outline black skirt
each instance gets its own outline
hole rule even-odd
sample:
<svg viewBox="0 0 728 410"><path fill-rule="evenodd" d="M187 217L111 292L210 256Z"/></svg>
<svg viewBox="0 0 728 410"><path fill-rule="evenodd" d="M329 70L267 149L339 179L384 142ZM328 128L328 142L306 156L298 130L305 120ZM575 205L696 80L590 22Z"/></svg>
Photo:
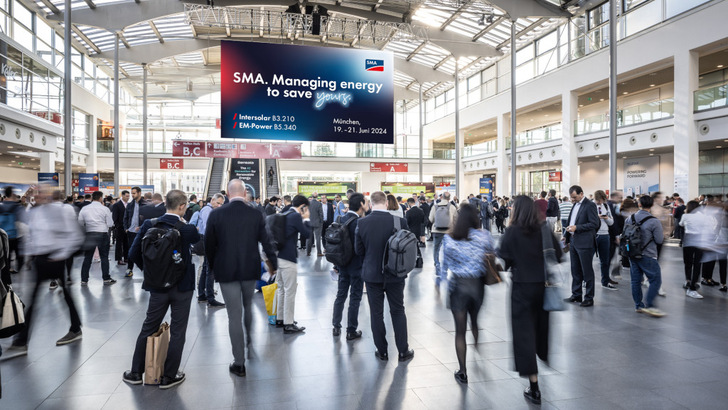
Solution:
<svg viewBox="0 0 728 410"><path fill-rule="evenodd" d="M549 325L549 313L543 309L545 283L535 283L513 282L511 298L511 319L513 338L513 347L516 371L522 376L528 376L538 373L537 356L544 362L548 361Z"/></svg>
<svg viewBox="0 0 728 410"><path fill-rule="evenodd" d="M477 312L482 305L484 297L484 285L481 278L462 278L454 277L450 283L450 307L452 311L460 311Z"/></svg>

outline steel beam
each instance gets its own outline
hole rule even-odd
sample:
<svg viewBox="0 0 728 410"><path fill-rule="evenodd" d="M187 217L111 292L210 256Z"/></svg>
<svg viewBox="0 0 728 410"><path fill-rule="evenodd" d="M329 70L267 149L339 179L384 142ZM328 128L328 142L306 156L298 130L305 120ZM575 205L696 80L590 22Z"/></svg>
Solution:
<svg viewBox="0 0 728 410"><path fill-rule="evenodd" d="M72 164L72 141L73 137L72 133L73 119L72 102L71 98L72 88L72 77L71 40L72 36L71 32L72 22L71 24L72 0L65 0L64 27L64 49L66 53L66 57L64 61L64 187L66 196L72 195L72 175L73 171Z"/></svg>

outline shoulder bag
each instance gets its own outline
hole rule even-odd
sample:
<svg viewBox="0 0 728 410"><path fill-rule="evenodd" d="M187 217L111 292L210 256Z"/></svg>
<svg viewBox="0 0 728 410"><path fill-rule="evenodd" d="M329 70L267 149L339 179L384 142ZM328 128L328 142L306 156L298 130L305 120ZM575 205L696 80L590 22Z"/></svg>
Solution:
<svg viewBox="0 0 728 410"><path fill-rule="evenodd" d="M544 265L545 284L543 310L548 311L561 311L565 310L565 304L562 297L561 286L563 282L563 276L560 265L556 258L556 254L553 245L552 235L546 223L541 228Z"/></svg>

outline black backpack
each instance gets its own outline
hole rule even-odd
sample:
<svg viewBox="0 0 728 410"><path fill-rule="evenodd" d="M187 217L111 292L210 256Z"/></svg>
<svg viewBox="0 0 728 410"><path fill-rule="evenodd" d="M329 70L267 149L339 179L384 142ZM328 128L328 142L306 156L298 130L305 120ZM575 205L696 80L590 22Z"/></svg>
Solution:
<svg viewBox="0 0 728 410"><path fill-rule="evenodd" d="M145 287L162 290L173 288L185 275L187 267L182 256L182 241L180 230L186 225L180 221L172 227L165 223L161 223L157 217L150 221L152 226L145 234L142 240L142 255Z"/></svg>
<svg viewBox="0 0 728 410"><path fill-rule="evenodd" d="M193 211L193 206L194 208L195 204L188 204L186 211L183 217L188 223L190 222L193 215L194 215L195 211Z"/></svg>
<svg viewBox="0 0 728 410"><path fill-rule="evenodd" d="M620 236L624 229L625 224L625 220L624 216L616 212L616 208L612 203L607 203L614 222L611 226L608 227L609 235L614 238Z"/></svg>
<svg viewBox="0 0 728 410"><path fill-rule="evenodd" d="M325 258L335 266L340 267L347 266L351 261L354 255L354 248L351 239L349 229L349 224L358 219L353 217L342 224L338 221L333 223L326 229L325 234L326 243L325 246Z"/></svg>
<svg viewBox="0 0 728 410"><path fill-rule="evenodd" d="M402 218L394 217L394 230L392 235L387 241L385 248L382 267L384 275L400 278L404 278L415 268L419 254L418 241L414 234L411 231L402 229L404 224Z"/></svg>
<svg viewBox="0 0 728 410"><path fill-rule="evenodd" d="M654 238L650 239L646 244L642 245L641 225L646 221L655 217L651 216L648 216L638 223L636 220L634 215L630 216L631 224L625 224L623 233L620 237L620 254L621 256L633 259L641 259L643 255L643 251L649 243L653 241Z"/></svg>
<svg viewBox="0 0 728 410"><path fill-rule="evenodd" d="M269 215L265 218L266 229L271 242L279 252L284 247L287 239L286 230L286 216L292 212L290 209L284 213L280 213Z"/></svg>

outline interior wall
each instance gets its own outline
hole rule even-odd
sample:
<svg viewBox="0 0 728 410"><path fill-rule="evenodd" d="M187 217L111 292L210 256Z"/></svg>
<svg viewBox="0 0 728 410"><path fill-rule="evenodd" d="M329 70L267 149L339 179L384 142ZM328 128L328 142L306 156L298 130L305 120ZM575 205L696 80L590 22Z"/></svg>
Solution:
<svg viewBox="0 0 728 410"><path fill-rule="evenodd" d="M609 162L605 160L603 161L583 161L579 166L580 181L579 183L585 193L590 194L597 190L608 190L609 186ZM674 153L665 153L657 155L660 159L660 191L664 194L671 195L674 190ZM624 190L624 159L620 157L617 161L617 186L619 190Z"/></svg>
<svg viewBox="0 0 728 410"><path fill-rule="evenodd" d="M0 167L0 179L2 182L11 183L36 184L38 179L38 171L30 169L15 168L9 167Z"/></svg>

